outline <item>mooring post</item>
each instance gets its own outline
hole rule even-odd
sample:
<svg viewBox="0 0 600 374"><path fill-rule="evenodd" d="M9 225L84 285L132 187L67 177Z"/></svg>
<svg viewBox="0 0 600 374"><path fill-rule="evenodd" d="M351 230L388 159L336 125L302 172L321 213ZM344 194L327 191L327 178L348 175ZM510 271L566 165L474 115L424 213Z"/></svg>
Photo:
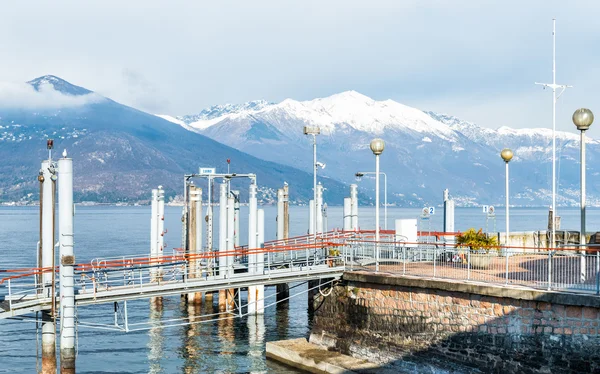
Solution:
<svg viewBox="0 0 600 374"><path fill-rule="evenodd" d="M41 211L41 236L40 240L41 250L41 262L39 266L43 269L41 275L42 292L44 297L52 298L56 296L53 291L54 267L55 215L55 198L54 183L56 178L51 160L44 160L41 165L41 169L42 193L40 197ZM56 368L56 357L55 344L56 338L55 311L42 311L42 367L51 370Z"/></svg>
<svg viewBox="0 0 600 374"><path fill-rule="evenodd" d="M227 278L232 277L234 272L233 267L235 257L234 238L235 225L234 224L234 207L235 201L234 197L230 196L227 199L227 233L226 248L227 252L225 258L226 266L225 273ZM235 289L227 289L227 310L232 311L234 307L235 303Z"/></svg>
<svg viewBox="0 0 600 374"><path fill-rule="evenodd" d="M163 256L164 244L164 233L165 235L164 226L164 218L165 204L164 197L165 199L164 192L162 186L158 186L158 254L159 260ZM160 277L160 271L159 274Z"/></svg>
<svg viewBox="0 0 600 374"><path fill-rule="evenodd" d="M234 198L233 213L234 211L234 249L240 246L239 238L240 228L240 215L239 217L240 209L240 190L231 190L230 192L232 197Z"/></svg>
<svg viewBox="0 0 600 374"><path fill-rule="evenodd" d="M277 228L276 232L277 236L277 240L282 240L284 237L284 204L283 206L284 193L283 189L277 189L277 215L276 219L277 224Z"/></svg>
<svg viewBox="0 0 600 374"><path fill-rule="evenodd" d="M455 228L454 221L454 211L455 207L454 200L450 199L449 194L449 190L445 189L443 193L444 205L444 216L443 227L444 233L454 232ZM445 245L452 247L454 246L454 239L455 239L453 235L445 235Z"/></svg>
<svg viewBox="0 0 600 374"><path fill-rule="evenodd" d="M150 234L150 252L151 262L152 266L156 266L158 263L157 257L158 258L158 189L152 189L151 211ZM153 267L151 270L151 281L156 283L157 279L157 268Z"/></svg>
<svg viewBox="0 0 600 374"><path fill-rule="evenodd" d="M310 199L309 204L309 227L308 234L312 236L314 233L315 207L315 201Z"/></svg>
<svg viewBox="0 0 600 374"><path fill-rule="evenodd" d="M257 249L257 187L255 183L252 183L249 188L249 214L248 237L248 274L257 274L256 261L257 257L256 253ZM248 314L256 314L256 286L248 286Z"/></svg>
<svg viewBox="0 0 600 374"><path fill-rule="evenodd" d="M358 220L358 186L355 184L351 184L350 187L351 209L351 224L352 230L357 231L359 227Z"/></svg>
<svg viewBox="0 0 600 374"><path fill-rule="evenodd" d="M219 193L219 231L218 266L217 264L218 273L221 278L225 278L227 266L227 260L224 255L227 250L227 182L220 183ZM220 310L225 310L227 305L226 300L226 290L219 290L219 306Z"/></svg>
<svg viewBox="0 0 600 374"><path fill-rule="evenodd" d="M288 239L289 237L289 186L285 183L283 189L283 206L284 210L283 212L284 222L283 227L284 235L284 239Z"/></svg>
<svg viewBox="0 0 600 374"><path fill-rule="evenodd" d="M187 247L189 252L188 256L187 279L195 279L197 276L197 237L198 233L197 229L198 221L202 219L198 215L197 205L199 202L199 191L196 186L190 184L188 188L189 194L189 201L188 212L189 219L187 220L188 228L188 243ZM196 292L187 293L187 299L188 303L199 303L201 300L195 300Z"/></svg>
<svg viewBox="0 0 600 374"><path fill-rule="evenodd" d="M257 247L264 250L264 240L265 228L264 209L257 209ZM264 285L256 285L256 314L264 314ZM264 271L264 258L265 254L261 251L257 256L256 263L256 267L261 275Z"/></svg>
<svg viewBox="0 0 600 374"><path fill-rule="evenodd" d="M277 227L277 240L283 240L289 238L289 193L288 186L286 183L283 188L278 190L278 204ZM276 302L286 301L289 296L289 287L287 283L276 284ZM289 259L292 260L292 254L290 254Z"/></svg>
<svg viewBox="0 0 600 374"><path fill-rule="evenodd" d="M195 203L194 208L196 212L196 224L194 228L196 232L196 244L195 248L196 256L202 253L202 231L203 229L202 224L203 220L202 211L202 189L198 187L196 189L197 195L197 199ZM200 261L196 258L196 265L194 269L196 279L201 277L200 271ZM194 297L194 302L197 304L201 303L202 299L202 292L197 292Z"/></svg>
<svg viewBox="0 0 600 374"><path fill-rule="evenodd" d="M61 327L60 330L60 354L61 372L70 373L75 373L75 308L74 285L74 266L75 262L74 249L74 243L73 218L74 214L73 197L73 184L72 159L66 157L66 150L63 154L65 157L58 160L58 186L59 214L60 290Z"/></svg>
<svg viewBox="0 0 600 374"><path fill-rule="evenodd" d="M345 199L344 197L343 214L343 231L350 231L352 228L352 218L351 214L352 200L350 197L346 197Z"/></svg>

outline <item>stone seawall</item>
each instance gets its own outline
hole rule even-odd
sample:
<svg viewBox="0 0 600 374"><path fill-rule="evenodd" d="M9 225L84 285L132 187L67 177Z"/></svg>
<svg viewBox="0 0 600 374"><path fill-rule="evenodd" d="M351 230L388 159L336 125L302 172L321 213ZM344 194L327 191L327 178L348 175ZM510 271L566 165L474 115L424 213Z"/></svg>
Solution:
<svg viewBox="0 0 600 374"><path fill-rule="evenodd" d="M315 309L311 341L337 349L342 353L381 363L393 362L400 367L409 368L417 364L440 363L449 368L454 363L466 366L469 371L519 373L600 372L600 298L593 296L469 284L353 272L344 274L343 280L326 298L318 294L314 301Z"/></svg>

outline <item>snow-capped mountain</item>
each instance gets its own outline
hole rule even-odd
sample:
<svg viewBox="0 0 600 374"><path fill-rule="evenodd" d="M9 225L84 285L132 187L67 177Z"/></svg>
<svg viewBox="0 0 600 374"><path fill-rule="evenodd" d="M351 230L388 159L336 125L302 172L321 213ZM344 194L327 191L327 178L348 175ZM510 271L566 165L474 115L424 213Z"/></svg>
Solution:
<svg viewBox="0 0 600 374"><path fill-rule="evenodd" d="M197 115L177 117L174 121L191 131L197 132L260 158L294 166L308 171L312 170L312 138L303 135L302 126L320 126L322 134L317 137L318 159L328 165L318 173L347 182L353 182L355 172L374 170L374 159L369 147L370 140L377 136L385 139L386 147L381 158L381 169L388 177L389 202L405 205L421 206L440 202L441 190L447 187L462 204L501 204L504 198L504 165L499 156L500 149L507 147L514 149L515 157L511 164L512 202L521 205L546 205L550 203L549 191L551 183L551 129L513 129L506 127L490 129L448 115L422 111L391 100L376 101L353 90L305 102L287 99L279 103L254 102L238 105L213 106ZM558 131L557 136L557 154L560 158L559 169L560 203L571 205L578 204L578 135ZM600 154L600 142L588 138L588 174L591 179L600 175L594 161ZM588 189L591 202L600 204L600 191L589 182ZM359 184L372 191L373 186L368 180Z"/></svg>

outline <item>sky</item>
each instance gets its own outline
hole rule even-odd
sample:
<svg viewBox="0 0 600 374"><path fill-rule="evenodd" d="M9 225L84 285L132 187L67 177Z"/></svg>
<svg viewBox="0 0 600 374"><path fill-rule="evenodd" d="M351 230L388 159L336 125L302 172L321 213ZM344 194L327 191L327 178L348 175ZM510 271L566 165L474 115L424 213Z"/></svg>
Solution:
<svg viewBox="0 0 600 374"><path fill-rule="evenodd" d="M450 114L486 127L552 127L552 93L533 82L552 83L552 19L556 17L557 83L572 85L560 98L557 105L557 129L576 132L570 117L574 110L583 106L600 113L600 23L591 18L600 11L600 3L593 1L480 1L388 0L216 1L176 1L132 0L77 1L56 0L51 1L13 1L0 3L0 80L5 85L26 81L45 74L52 74L125 104L153 113L176 115L193 114L211 105L262 99L278 103L286 98L309 100L353 89L377 100L391 99L421 109ZM600 139L600 122L587 133Z"/></svg>

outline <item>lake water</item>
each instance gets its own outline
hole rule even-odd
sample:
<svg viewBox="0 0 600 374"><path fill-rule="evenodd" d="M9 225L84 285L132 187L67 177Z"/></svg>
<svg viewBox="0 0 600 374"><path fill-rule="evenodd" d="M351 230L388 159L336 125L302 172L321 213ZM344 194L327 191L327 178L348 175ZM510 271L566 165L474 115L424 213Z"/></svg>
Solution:
<svg viewBox="0 0 600 374"><path fill-rule="evenodd" d="M264 354L265 341L307 337L310 327L306 294L302 293L290 300L287 306L271 306L266 309L264 317L237 319L129 333L105 330L93 330L81 327L78 332L77 373L266 373L294 373L294 370L266 360ZM149 207L91 207L77 206L75 220L75 251L78 263L87 262L94 258L149 253ZM0 269L35 266L36 244L38 237L38 207L0 207ZM36 331L34 322L4 321L0 323L0 373L16 372L34 373L36 369ZM152 321L156 324L167 319L187 318L190 311L177 297L164 298L162 310L150 310L149 300L141 300L128 303L130 321ZM544 230L547 223L547 209L514 208L510 210L512 231ZM181 243L181 207L165 207L166 248L180 247ZM455 215L456 229L461 231L471 227L486 228L486 219L480 208L457 208ZM113 305L108 304L78 308L78 316L81 321L111 323L113 316ZM290 236L301 235L307 232L308 207L290 207ZM421 209L388 208L388 228L393 230L395 218L418 218ZM579 211L575 209L559 209L563 228L579 230ZM265 207L266 239L274 238L276 230L276 207ZM374 229L374 207L359 210L359 224L362 229ZM589 209L587 215L587 231L600 231L600 209ZM328 212L329 229L342 226L342 207L331 207ZM241 244L247 242L247 207L241 207ZM440 210L429 219L431 230L441 230L443 218ZM504 229L504 212L498 208L496 226L497 230ZM192 313L211 313L216 311L212 305L204 305ZM267 296L275 294L275 288L269 287L266 291ZM294 290L306 290L306 285L300 285ZM381 209L381 227L385 225ZM493 225L491 220L488 225L491 232Z"/></svg>

